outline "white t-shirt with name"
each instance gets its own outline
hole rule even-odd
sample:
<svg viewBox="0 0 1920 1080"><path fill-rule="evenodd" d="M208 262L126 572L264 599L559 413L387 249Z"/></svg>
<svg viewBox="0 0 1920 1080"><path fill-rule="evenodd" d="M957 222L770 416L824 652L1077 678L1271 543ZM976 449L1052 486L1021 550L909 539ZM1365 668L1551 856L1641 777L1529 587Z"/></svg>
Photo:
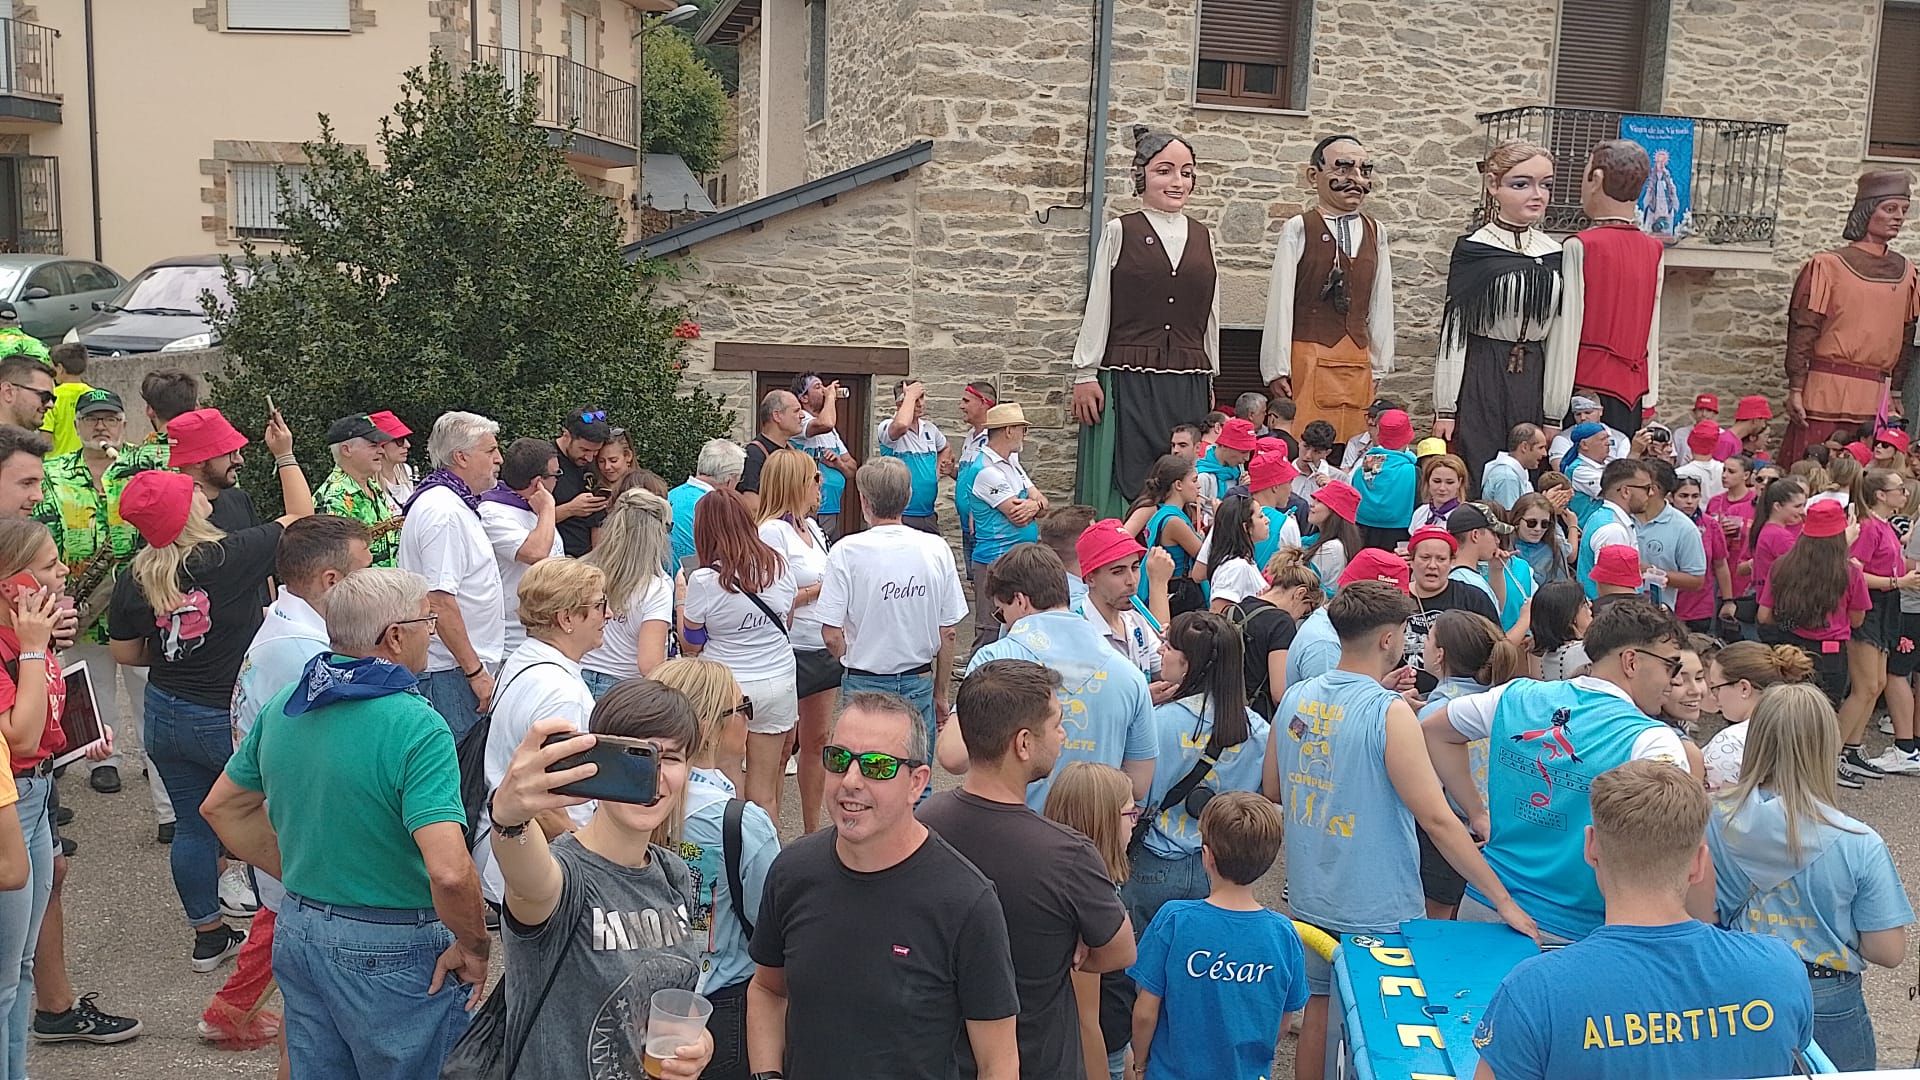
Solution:
<svg viewBox="0 0 1920 1080"><path fill-rule="evenodd" d="M822 624L843 629L847 645L841 662L847 668L885 674L908 671L933 661L939 649L942 628L959 624L968 617L968 608L951 549L944 539L898 524L877 526L844 539L830 551L816 612Z"/></svg>
<svg viewBox="0 0 1920 1080"><path fill-rule="evenodd" d="M429 590L451 594L457 601L470 646L484 665L498 665L504 657L504 595L499 568L481 520L451 488L435 487L420 495L409 509L402 527L398 566L422 575ZM430 639L427 672L461 669L438 633Z"/></svg>
<svg viewBox="0 0 1920 1080"><path fill-rule="evenodd" d="M663 573L650 578L627 603L623 613L608 620L604 628L602 644L582 657L581 666L599 673L623 679L641 676L637 664L640 631L646 622L659 622L670 627L673 616L674 589L672 579Z"/></svg>
<svg viewBox="0 0 1920 1080"><path fill-rule="evenodd" d="M503 599L504 626L503 645L506 655L510 656L525 641L527 636L518 616L518 585L531 564L520 562L516 556L537 524L537 515L532 511L494 501L482 501L479 508L480 521L492 548L500 576ZM558 557L564 554L563 544L556 528L547 557Z"/></svg>
<svg viewBox="0 0 1920 1080"><path fill-rule="evenodd" d="M708 635L701 657L725 664L742 683L794 677L796 666L789 635L743 592L730 592L721 587L716 570L701 566L688 577L684 615L689 624L704 627ZM797 590L793 573L783 562L776 578L758 597L785 623L790 623L790 614Z"/></svg>
<svg viewBox="0 0 1920 1080"><path fill-rule="evenodd" d="M796 527L783 520L773 519L759 525L759 534L762 540L781 554L793 575L796 589L803 589L821 582L826 569L828 557L826 539L813 518L806 518L803 523L811 543L805 541ZM816 601L796 607L792 616L789 636L794 649L821 650L825 648Z"/></svg>

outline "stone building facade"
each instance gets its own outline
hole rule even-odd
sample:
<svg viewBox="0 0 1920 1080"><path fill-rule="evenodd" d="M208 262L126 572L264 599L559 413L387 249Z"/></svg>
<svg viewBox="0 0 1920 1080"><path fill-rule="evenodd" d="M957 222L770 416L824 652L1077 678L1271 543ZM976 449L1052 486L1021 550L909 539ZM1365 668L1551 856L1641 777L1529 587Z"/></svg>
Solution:
<svg viewBox="0 0 1920 1080"><path fill-rule="evenodd" d="M714 370L714 351L745 344L905 348L911 373L928 382L935 420L958 432L958 393L967 379L990 378L1035 421L1026 460L1055 499L1071 490L1076 434L1068 415L1069 361L1085 293L1089 222L1083 198L1094 43L1089 5L1048 0L729 0L702 33L741 44L740 126L743 199L778 196L924 140L932 153L906 177L831 196L732 208L750 227L635 247L689 261L671 291L705 327L689 355L689 376L729 395L744 437L752 412L748 372ZM1384 389L1410 401L1425 424L1449 248L1480 204L1476 166L1489 138L1476 113L1554 102L1557 33L1571 0L1300 0L1296 31L1305 91L1297 110L1196 104L1195 77L1200 3L1115 2L1104 216L1134 210L1124 133L1136 122L1187 133L1197 149L1202 175L1188 212L1211 226L1222 282L1223 326L1243 344L1263 323L1272 251L1281 224L1312 198L1303 170L1310 146L1325 133L1354 132L1376 153L1381 181L1369 206L1394 243L1398 367ZM1854 179L1867 163L1867 126L1884 0L1650 0L1655 58L1641 112L1786 122L1772 243L1715 246L1691 241L1670 253L1663 312L1662 415L1673 416L1697 390L1780 393L1786 298L1796 266L1813 251L1837 244ZM824 69L826 116L793 132L775 124L791 101ZM806 34L825 16L824 55L808 59ZM875 374L871 399L884 406L893 374Z"/></svg>

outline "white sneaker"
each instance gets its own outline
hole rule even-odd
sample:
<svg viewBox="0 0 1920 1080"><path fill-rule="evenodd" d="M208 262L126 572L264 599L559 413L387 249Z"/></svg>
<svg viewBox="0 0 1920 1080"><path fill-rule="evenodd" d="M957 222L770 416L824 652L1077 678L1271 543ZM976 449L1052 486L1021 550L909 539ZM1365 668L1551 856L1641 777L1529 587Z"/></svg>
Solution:
<svg viewBox="0 0 1920 1080"><path fill-rule="evenodd" d="M256 915L260 907L258 897L252 885L246 864L231 860L228 867L221 877L218 890L221 909L228 917L239 919L250 919Z"/></svg>
<svg viewBox="0 0 1920 1080"><path fill-rule="evenodd" d="M1872 762L1876 767L1887 773L1905 773L1909 774L1920 773L1920 750L1910 752L1901 750L1896 746L1891 746Z"/></svg>
<svg viewBox="0 0 1920 1080"><path fill-rule="evenodd" d="M1878 729L1883 735L1893 736L1895 732L1891 719L1886 714L1882 714L1878 717L1877 724Z"/></svg>
<svg viewBox="0 0 1920 1080"><path fill-rule="evenodd" d="M784 775L789 777L797 775L797 757L789 757L786 762L784 769Z"/></svg>

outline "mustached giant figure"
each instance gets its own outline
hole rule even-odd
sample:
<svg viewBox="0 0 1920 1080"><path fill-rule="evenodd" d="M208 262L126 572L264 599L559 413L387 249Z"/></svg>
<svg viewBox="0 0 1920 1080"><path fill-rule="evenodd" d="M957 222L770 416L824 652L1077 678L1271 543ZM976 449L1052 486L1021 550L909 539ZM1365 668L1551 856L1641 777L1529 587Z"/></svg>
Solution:
<svg viewBox="0 0 1920 1080"><path fill-rule="evenodd" d="M1374 165L1370 153L1351 135L1334 135L1318 141L1307 173L1317 192L1316 206L1284 222L1274 259L1260 362L1261 376L1273 395L1296 400L1295 431L1316 419L1328 420L1343 441L1366 429L1366 410L1375 397L1375 379L1392 371L1394 352L1392 278L1387 238L1377 222L1359 209L1374 187Z"/></svg>

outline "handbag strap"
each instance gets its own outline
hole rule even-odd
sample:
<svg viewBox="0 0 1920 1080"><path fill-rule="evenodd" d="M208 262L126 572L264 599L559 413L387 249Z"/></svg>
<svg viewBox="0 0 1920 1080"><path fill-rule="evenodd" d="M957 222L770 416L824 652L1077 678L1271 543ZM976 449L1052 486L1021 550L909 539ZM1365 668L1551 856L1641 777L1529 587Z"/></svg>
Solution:
<svg viewBox="0 0 1920 1080"><path fill-rule="evenodd" d="M1148 831L1157 817L1174 806L1184 802L1191 793L1204 779L1207 773L1215 765L1215 759L1204 752L1186 775L1166 793L1156 810L1150 815L1144 815L1136 821L1129 842L1130 850L1143 843Z"/></svg>
<svg viewBox="0 0 1920 1080"><path fill-rule="evenodd" d="M723 818L723 855L728 886L734 914L746 937L750 940L754 933L754 926L745 913L745 900L741 868L743 833L742 823L745 800L733 797L726 805Z"/></svg>
<svg viewBox="0 0 1920 1080"><path fill-rule="evenodd" d="M785 620L774 611L756 592L744 591L744 595L778 627L784 634L789 633Z"/></svg>
<svg viewBox="0 0 1920 1080"><path fill-rule="evenodd" d="M532 1029L539 1016L568 953L572 935L569 935L556 956L546 979L530 1010L525 1024L518 1036L510 1039L511 1045L506 1061L505 1080L512 1080L526 1044L530 1038ZM504 993L504 985L495 991ZM510 917L503 909L503 916Z"/></svg>

